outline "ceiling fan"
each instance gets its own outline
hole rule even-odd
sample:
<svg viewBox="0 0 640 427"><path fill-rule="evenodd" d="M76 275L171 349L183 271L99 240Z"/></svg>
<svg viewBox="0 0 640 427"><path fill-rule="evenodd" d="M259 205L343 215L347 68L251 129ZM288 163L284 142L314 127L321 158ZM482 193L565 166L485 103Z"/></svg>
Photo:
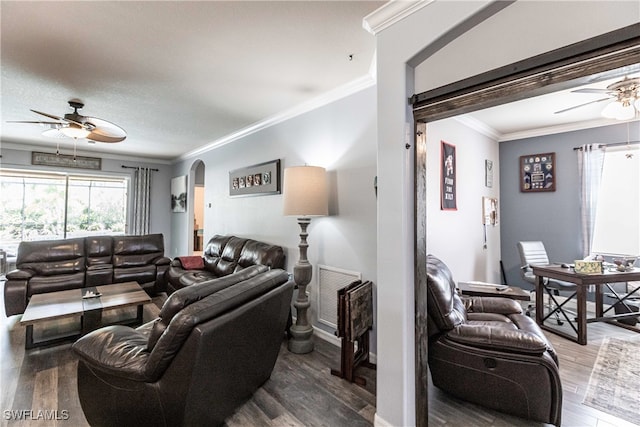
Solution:
<svg viewBox="0 0 640 427"><path fill-rule="evenodd" d="M85 116L79 114L78 109L84 108L84 104L78 100L74 99L67 102L74 109L74 113L68 113L61 117L31 109L32 112L49 118L56 121L9 121L9 123L22 123L46 125L50 127L42 133L46 136L59 138L66 137L72 138L76 140L86 138L86 140L109 143L115 143L123 141L127 135L124 129L110 122L98 118Z"/></svg>
<svg viewBox="0 0 640 427"><path fill-rule="evenodd" d="M605 94L606 97L554 112L557 114L562 113L591 104L607 101L611 102L604 107L601 114L605 117L620 120L628 120L633 119L637 111L640 112L640 77L629 78L625 77L624 79L613 83L609 85L604 89L594 88L585 88L572 91L572 93L586 93Z"/></svg>

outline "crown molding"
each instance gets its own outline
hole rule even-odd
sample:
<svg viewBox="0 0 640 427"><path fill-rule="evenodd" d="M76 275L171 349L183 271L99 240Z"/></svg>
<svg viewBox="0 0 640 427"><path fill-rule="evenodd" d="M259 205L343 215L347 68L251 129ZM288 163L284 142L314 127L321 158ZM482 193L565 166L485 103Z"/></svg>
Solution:
<svg viewBox="0 0 640 427"><path fill-rule="evenodd" d="M350 95L375 85L376 81L372 75L367 74L346 84L288 110L282 112L253 124L203 146L195 150L186 153L173 160L176 162L192 158L212 150L223 146L255 133L305 113L329 104Z"/></svg>
<svg viewBox="0 0 640 427"><path fill-rule="evenodd" d="M363 18L363 28L370 33L374 35L393 25L408 16L434 2L436 0L420 0L414 1L396 0L392 0L369 14Z"/></svg>
<svg viewBox="0 0 640 427"><path fill-rule="evenodd" d="M498 142L512 141L521 139L530 138L562 133L594 128L598 127L609 126L623 123L636 121L636 118L624 121L620 121L603 118L586 121L546 127L504 134L500 135Z"/></svg>
<svg viewBox="0 0 640 427"><path fill-rule="evenodd" d="M468 115L461 115L459 116L454 116L453 118L460 123L480 133L485 136L490 138L498 142L502 135L498 131L481 121L475 118Z"/></svg>

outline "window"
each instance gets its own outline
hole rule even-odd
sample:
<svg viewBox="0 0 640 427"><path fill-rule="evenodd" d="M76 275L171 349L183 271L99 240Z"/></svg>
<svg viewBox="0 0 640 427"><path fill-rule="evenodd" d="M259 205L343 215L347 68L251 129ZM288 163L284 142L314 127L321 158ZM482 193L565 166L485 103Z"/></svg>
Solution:
<svg viewBox="0 0 640 427"><path fill-rule="evenodd" d="M636 256L640 254L640 147L635 146L609 147L605 153L601 184L597 206L592 250L592 254L627 255Z"/></svg>
<svg viewBox="0 0 640 427"><path fill-rule="evenodd" d="M0 248L15 249L20 241L27 240L57 239L86 236L97 234L124 234L127 215L127 197L128 179L123 177L94 176L73 174L10 170L0 170Z"/></svg>

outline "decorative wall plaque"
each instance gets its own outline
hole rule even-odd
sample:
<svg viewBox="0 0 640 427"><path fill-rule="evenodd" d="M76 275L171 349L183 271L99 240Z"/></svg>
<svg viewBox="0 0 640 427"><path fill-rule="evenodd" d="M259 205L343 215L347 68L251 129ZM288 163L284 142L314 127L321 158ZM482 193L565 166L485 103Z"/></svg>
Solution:
<svg viewBox="0 0 640 427"><path fill-rule="evenodd" d="M37 165L54 166L58 167L88 169L97 170L101 170L101 159L99 158L76 156L52 153L32 152L32 156L31 165Z"/></svg>
<svg viewBox="0 0 640 427"><path fill-rule="evenodd" d="M543 153L539 154L524 155L520 157L520 184L521 192L544 192L555 191L555 153Z"/></svg>

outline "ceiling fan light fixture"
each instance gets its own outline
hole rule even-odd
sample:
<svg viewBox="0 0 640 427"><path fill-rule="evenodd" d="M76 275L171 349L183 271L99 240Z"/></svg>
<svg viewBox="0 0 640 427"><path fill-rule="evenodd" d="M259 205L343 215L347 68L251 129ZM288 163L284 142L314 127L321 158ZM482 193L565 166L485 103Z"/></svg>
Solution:
<svg viewBox="0 0 640 427"><path fill-rule="evenodd" d="M607 105L602 111L602 116L612 119L623 120L627 120L632 119L635 115L635 108L630 102L626 102L614 101Z"/></svg>
<svg viewBox="0 0 640 427"><path fill-rule="evenodd" d="M636 98L636 99L634 103L635 108L640 112L640 97Z"/></svg>
<svg viewBox="0 0 640 427"><path fill-rule="evenodd" d="M60 130L66 136L71 138L78 139L86 138L91 132L83 127L70 122L69 126L62 127Z"/></svg>

